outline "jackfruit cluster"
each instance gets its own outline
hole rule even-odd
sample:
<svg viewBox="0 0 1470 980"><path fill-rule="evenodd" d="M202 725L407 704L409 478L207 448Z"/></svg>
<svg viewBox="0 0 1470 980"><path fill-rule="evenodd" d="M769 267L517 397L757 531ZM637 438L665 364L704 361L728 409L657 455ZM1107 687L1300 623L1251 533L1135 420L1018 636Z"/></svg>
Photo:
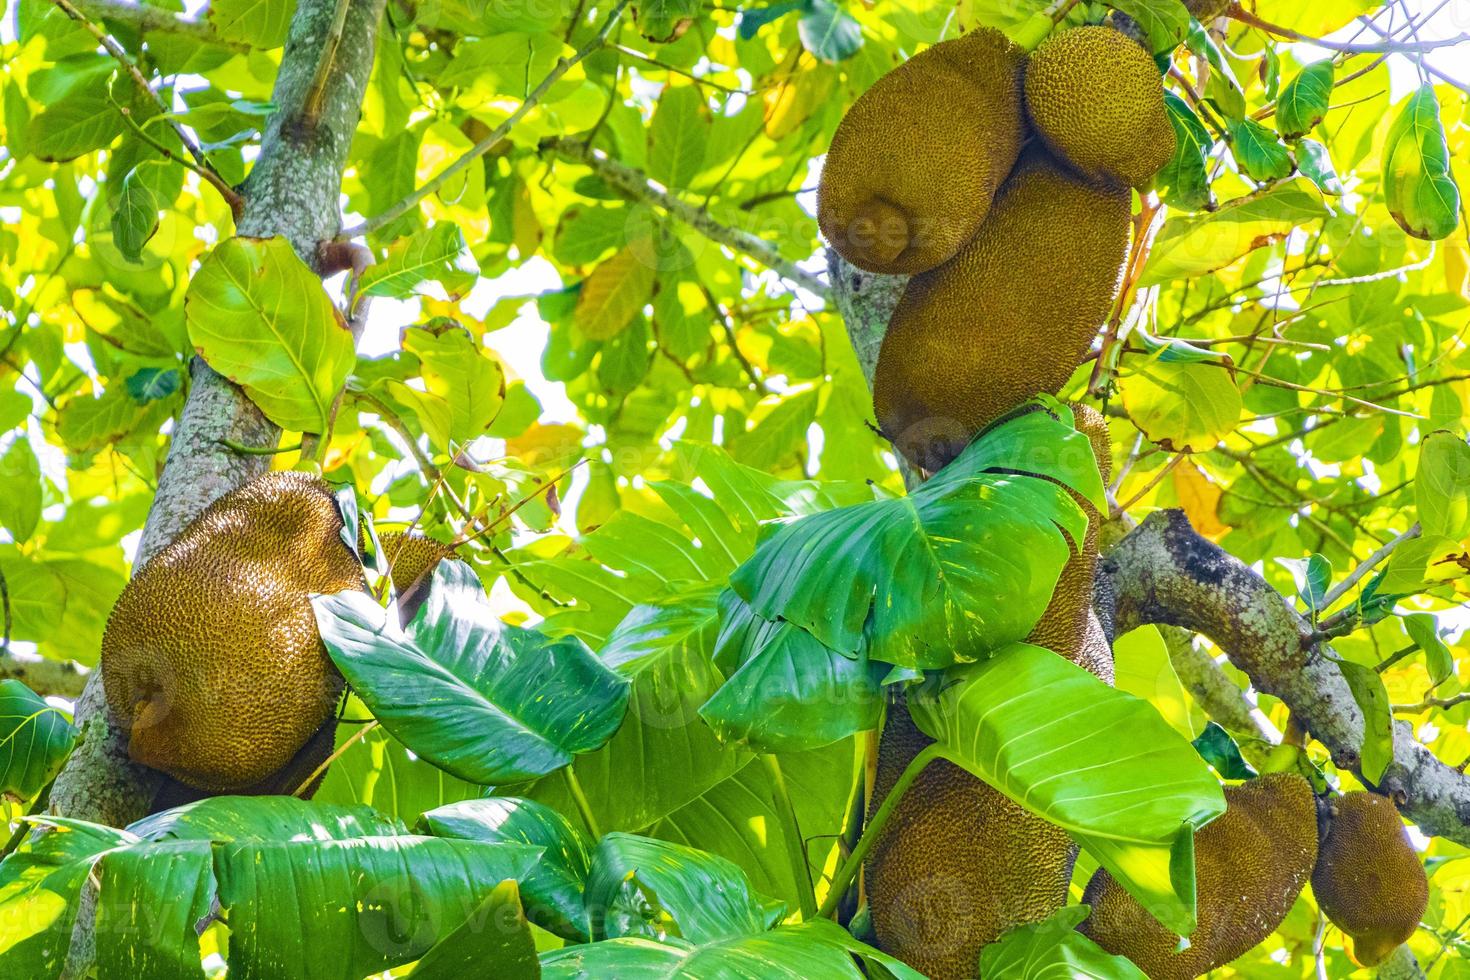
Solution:
<svg viewBox="0 0 1470 980"><path fill-rule="evenodd" d="M1364 966L1376 966L1416 932L1429 900L1427 877L1392 800L1370 792L1350 792L1332 803L1318 863L1312 875L1313 891L1321 911L1352 940L1352 957Z"/></svg>
<svg viewBox="0 0 1470 980"><path fill-rule="evenodd" d="M1039 393L1056 393L1068 380L1107 317L1118 287L1129 236L1130 194L1122 185L1089 182L1075 175L1043 147L1029 148L1003 187L979 232L949 262L911 279L888 325L874 376L874 407L882 431L906 457L929 471L943 467L987 424Z"/></svg>
<svg viewBox="0 0 1470 980"><path fill-rule="evenodd" d="M1160 924L1104 868L1093 874L1082 899L1092 910L1079 929L1107 952L1129 958L1153 980L1185 980L1205 974L1247 953L1278 928L1311 875L1318 855L1317 807L1311 785L1296 773L1271 773L1225 790L1226 811L1194 835L1198 926L1182 950L1180 938Z"/></svg>
<svg viewBox="0 0 1470 980"><path fill-rule="evenodd" d="M835 133L826 157L818 193L818 226L833 248L854 265L873 272L911 274L931 269L951 257L974 234L989 213L991 201L1014 164L1025 136L1022 84L1024 53L998 30L978 29L964 36L932 46L884 76L853 104Z"/></svg>
<svg viewBox="0 0 1470 980"><path fill-rule="evenodd" d="M296 472L268 472L218 499L135 574L110 613L102 644L101 671L109 710L129 730L129 756L189 786L207 792L233 792L260 787L282 772L307 777L331 749L331 723L343 682L321 642L308 596L366 588L360 560L344 538L344 525L331 489L321 480Z"/></svg>
<svg viewBox="0 0 1470 980"><path fill-rule="evenodd" d="M1085 26L1053 34L1029 58L1025 78L1025 103L1033 127L1051 150L1090 180L1116 182L1128 186L1143 186L1173 157L1177 141L1165 107L1159 69L1144 48L1118 31L1104 26Z"/></svg>
<svg viewBox="0 0 1470 980"><path fill-rule="evenodd" d="M941 759L926 766L901 799L871 853L864 873L873 927L881 947L935 980L974 977L981 949L1011 928L1045 919L1065 903L1077 850L1067 834L959 767ZM1113 675L1112 652L1092 605L1099 514L1078 497L1090 516L1087 536L1062 573L1046 611L1027 641L1053 649L1111 684ZM892 705L880 739L873 803L876 809L911 760L932 741L917 729L903 703ZM1073 406L1075 426L1087 435L1105 480L1111 470L1111 447L1105 420L1089 407Z"/></svg>

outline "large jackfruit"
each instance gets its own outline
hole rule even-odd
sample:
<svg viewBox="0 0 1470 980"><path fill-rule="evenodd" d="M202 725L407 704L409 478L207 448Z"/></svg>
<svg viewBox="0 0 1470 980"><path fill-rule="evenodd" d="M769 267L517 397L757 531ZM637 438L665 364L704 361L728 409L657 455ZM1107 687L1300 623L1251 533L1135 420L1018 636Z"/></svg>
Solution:
<svg viewBox="0 0 1470 980"><path fill-rule="evenodd" d="M1160 72L1145 50L1121 32L1105 26L1084 26L1053 34L1030 56L1025 73L1025 102L1033 126L1050 148L1091 180L1116 180L1134 187L1144 185L1173 157L1177 141L1165 107Z"/></svg>
<svg viewBox="0 0 1470 980"><path fill-rule="evenodd" d="M300 472L269 472L218 499L137 573L113 608L103 637L101 671L111 712L130 730L129 752L132 758L198 789L221 793L258 785L287 766L330 719L343 683L320 641L308 595L365 588L361 562L343 539L343 522L329 486Z"/></svg>
<svg viewBox="0 0 1470 980"><path fill-rule="evenodd" d="M912 274L931 269L951 257L982 226L993 197L1014 165L1025 135L1022 83L1024 53L997 30L981 28L961 37L931 46L879 80L852 105L833 137L822 172L818 193L818 226L833 248L855 266L874 272Z"/></svg>
<svg viewBox="0 0 1470 980"><path fill-rule="evenodd" d="M1352 955L1362 966L1379 964L1414 934L1426 910L1429 886L1422 862L1413 848L1395 806L1388 798L1368 792L1351 792L1334 801L1318 864L1312 875L1313 890L1321 911L1352 940Z"/></svg>
<svg viewBox="0 0 1470 980"><path fill-rule="evenodd" d="M1196 834L1194 838L1198 924L1185 949L1179 951L1180 938L1158 922L1103 868L1096 871L1082 898L1093 910L1080 929L1107 952L1128 957L1154 980L1186 980L1220 967L1253 949L1281 924L1311 874L1318 850L1316 803L1310 784L1296 773L1272 773L1224 790L1228 809Z"/></svg>
<svg viewBox="0 0 1470 980"><path fill-rule="evenodd" d="M1022 807L960 767L941 759L930 764L908 788L870 854L865 880L873 926L881 947L936 980L975 977L980 949L1012 927L1043 920L1065 903L1077 849L1065 832ZM1046 612L1027 640L1050 648L1112 683L1112 654L1092 605L1098 515L1086 503L1090 525L1083 547L1066 565ZM873 801L875 810L914 756L932 741L915 727L904 703L892 705L880 741ZM1110 469L1110 447L1105 420L1092 409L1074 405L1075 426L1089 437L1105 479Z"/></svg>
<svg viewBox="0 0 1470 980"><path fill-rule="evenodd" d="M882 431L907 458L933 471L952 459L982 427L1034 395L1057 392L1069 378L1107 317L1118 286L1129 237L1130 194L1119 186L1091 185L1069 172L1041 148L1028 149L1000 193L979 233L947 263L911 279L891 319L880 350L874 381L874 407Z"/></svg>

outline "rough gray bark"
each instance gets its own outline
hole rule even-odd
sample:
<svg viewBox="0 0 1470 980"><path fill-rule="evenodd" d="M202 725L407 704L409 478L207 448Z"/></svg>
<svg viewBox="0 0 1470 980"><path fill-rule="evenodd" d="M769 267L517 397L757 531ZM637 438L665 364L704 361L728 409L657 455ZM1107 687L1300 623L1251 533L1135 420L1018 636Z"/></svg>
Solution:
<svg viewBox="0 0 1470 980"><path fill-rule="evenodd" d="M1331 752L1337 765L1361 775L1360 756L1364 718L1326 644L1313 641L1313 628L1269 584L1246 565L1195 532L1181 511L1171 510L1152 514L1103 558L1102 573L1111 578L1116 598L1115 616L1120 633L1151 622L1181 626L1209 637L1259 690L1274 695L1289 706L1296 721ZM1404 814L1427 833L1470 845L1470 777L1439 760L1414 738L1409 724L1395 722L1393 759L1376 789L1395 798Z"/></svg>
<svg viewBox="0 0 1470 980"><path fill-rule="evenodd" d="M269 120L259 156L244 187L246 204L237 229L238 235L287 237L305 261L314 261L317 243L333 238L340 224L339 199L341 176L371 69L384 0L349 0L340 36L331 44L337 0L301 0L295 11L272 98L278 108ZM238 455L221 444L222 438L248 445L273 446L280 433L235 386L195 358L187 402L178 421L135 562L135 569L170 541L212 501L268 467L267 457ZM55 782L50 812L120 827L146 814L161 777L127 759L126 733L116 725L106 708L100 672L93 672L77 705L76 718L84 739ZM334 51L332 69L324 74L315 117L306 109L324 52Z"/></svg>

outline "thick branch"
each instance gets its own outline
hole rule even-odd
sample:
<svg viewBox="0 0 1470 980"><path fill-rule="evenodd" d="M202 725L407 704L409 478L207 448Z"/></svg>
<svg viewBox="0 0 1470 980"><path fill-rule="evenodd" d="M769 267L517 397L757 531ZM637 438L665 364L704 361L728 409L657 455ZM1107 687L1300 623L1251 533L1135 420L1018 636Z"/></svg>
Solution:
<svg viewBox="0 0 1470 980"><path fill-rule="evenodd" d="M832 298L831 290L821 279L781 256L774 245L750 232L720 224L705 210L690 204L651 183L644 173L612 160L579 140L564 138L548 138L541 143L543 150L554 151L590 168L608 184L637 201L651 204L691 227L712 241L750 258L829 302Z"/></svg>
<svg viewBox="0 0 1470 980"><path fill-rule="evenodd" d="M1116 602L1115 617L1120 633L1151 622L1184 627L1207 636L1249 677L1256 688L1280 698L1291 710L1295 720L1330 751L1337 765L1361 774L1360 759L1364 719L1338 666L1328 657L1330 647L1312 642L1313 628L1263 578L1218 546L1198 535L1180 510L1153 513L1102 560L1102 573L1111 579ZM1470 845L1470 778L1442 762L1414 738L1409 724L1395 723L1393 760L1376 788L1399 801L1402 811L1425 832Z"/></svg>
<svg viewBox="0 0 1470 980"><path fill-rule="evenodd" d="M185 19L163 8L127 2L123 0L75 0L74 6L91 20L101 20L145 34L151 32L170 33L240 51L250 51L249 46L241 42L221 38L210 22Z"/></svg>
<svg viewBox="0 0 1470 980"><path fill-rule="evenodd" d="M336 53L336 68L321 91L321 117L308 121L303 109L336 13L336 0L301 0L296 9L272 98L278 109L269 120L258 159L246 184L246 204L237 233L256 237L285 236L308 263L314 259L317 242L333 237L339 225L340 180L372 64L376 33L385 0L352 0ZM168 457L136 556L135 569L168 543L212 501L266 469L269 457L236 454L225 443L273 447L280 434L239 389L197 359L192 364L189 396L174 432ZM126 752L127 734L107 712L100 672L91 674L75 714L85 734L81 744L56 781L50 801L53 813L121 826L146 814L161 777L150 769L132 764Z"/></svg>

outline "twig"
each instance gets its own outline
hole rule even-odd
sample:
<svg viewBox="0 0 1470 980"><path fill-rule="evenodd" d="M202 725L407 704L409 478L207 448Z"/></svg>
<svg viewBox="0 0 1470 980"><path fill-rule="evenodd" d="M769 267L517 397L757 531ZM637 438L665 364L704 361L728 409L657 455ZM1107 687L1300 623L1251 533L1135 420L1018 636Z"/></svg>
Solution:
<svg viewBox="0 0 1470 980"><path fill-rule="evenodd" d="M504 139L514 126L539 104L551 87L572 68L601 47L630 0L620 0L595 36L571 57L559 59L556 65L515 111L510 114L499 126L432 179L381 213L351 228L343 230L335 237L338 241L364 236L390 223L436 192L450 179L467 168Z"/></svg>
<svg viewBox="0 0 1470 980"><path fill-rule="evenodd" d="M1330 589L1323 598L1320 608L1325 609L1329 608L1359 582L1362 578L1393 553L1398 546L1407 541L1419 537L1421 533L1421 525L1417 522L1409 528L1382 546L1359 565L1336 586Z"/></svg>
<svg viewBox="0 0 1470 980"><path fill-rule="evenodd" d="M1303 42L1326 49L1350 54L1413 53L1423 53L1470 42L1470 33L1464 33L1448 38L1425 41L1402 42L1389 39L1368 43L1346 43L1310 36L1286 27L1265 21L1237 4L1231 11L1230 17L1244 24L1292 41Z"/></svg>
<svg viewBox="0 0 1470 980"><path fill-rule="evenodd" d="M73 5L86 16L95 20L106 20L128 27L141 34L157 32L174 34L240 52L248 52L252 48L246 43L221 37L209 21L186 20L161 7L110 0L72 0Z"/></svg>
<svg viewBox="0 0 1470 980"><path fill-rule="evenodd" d="M173 152L170 148L147 133L145 129L134 119L129 108L111 100L124 121L139 139L151 147L166 159L177 163L194 173L217 190L229 206L234 216L238 219L244 209L244 200L219 174L207 166L202 166Z"/></svg>
<svg viewBox="0 0 1470 980"><path fill-rule="evenodd" d="M349 747L379 726L379 722L375 719L364 724L338 747L309 774L293 791L290 795L299 797L311 784L325 772L331 763L341 757Z"/></svg>
<svg viewBox="0 0 1470 980"><path fill-rule="evenodd" d="M750 232L720 224L708 213L651 184L642 172L625 166L597 152L581 141L552 137L542 142L542 149L560 153L592 169L608 183L635 199L653 204L716 243L748 256L755 261L830 302L831 294L828 285L817 276L782 258L774 246Z"/></svg>

